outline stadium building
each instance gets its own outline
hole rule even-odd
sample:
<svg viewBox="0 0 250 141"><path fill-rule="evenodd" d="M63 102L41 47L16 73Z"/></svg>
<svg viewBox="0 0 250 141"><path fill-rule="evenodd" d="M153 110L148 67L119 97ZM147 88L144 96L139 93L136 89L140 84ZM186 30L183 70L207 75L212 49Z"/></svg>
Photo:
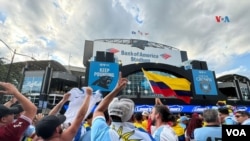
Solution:
<svg viewBox="0 0 250 141"><path fill-rule="evenodd" d="M169 106L171 112L200 112L207 108L215 106L218 100L226 100L227 104L234 105L238 105L238 109L250 111L250 107L246 106L250 104L250 80L246 77L235 74L229 74L215 79L215 71L209 70L206 62L197 60L189 60L187 52L170 46L149 41L133 39L102 39L92 41L86 40L83 49L83 63L86 68L75 67L71 66L62 66L59 62L52 60L18 62L13 64L19 67L23 77L19 87L22 93L29 97L39 108L49 108L55 105L62 97L65 92L74 87L89 86L95 89L99 89L103 92L104 96L112 90L115 85L113 80L118 80L118 74L114 70L120 70L123 76L128 78L129 82L125 90L119 94L133 99L136 104L136 111L141 111L147 109L151 109L155 101L155 97L160 97L163 103ZM142 68L147 71L173 78L184 78L191 83L190 91L191 95L191 103L188 104L175 97L165 97L161 95L155 95L152 91L149 84L142 71ZM4 101L8 100L10 96L5 96ZM103 74L108 75L103 77Z"/></svg>
<svg viewBox="0 0 250 141"><path fill-rule="evenodd" d="M134 100L137 105L139 105L138 110L150 108L144 105L154 105L154 98L157 96L162 98L164 104L171 105L172 111L181 112L200 111L206 109L206 108L215 106L218 100L227 100L227 104L238 105L247 105L249 102L249 79L244 78L244 83L239 75L233 77L233 80L229 80L227 76L218 78L218 81L225 81L218 84L215 76L215 72L208 69L207 63L205 61L193 60L189 60L186 52L170 46L166 45L143 40L131 39L99 39L101 40L89 41L85 41L83 62L87 69L86 68L85 84L94 86L89 79L93 79L95 73L101 73L99 71L103 64L116 63L120 64L119 68L123 75L129 79L128 87L119 95L122 95L128 97ZM148 71L154 72L165 76L169 76L175 78L184 78L191 82L191 104L188 104L174 97L164 97L161 95L157 95L153 94L147 81L142 72L142 68ZM229 92L225 83L230 83L234 91ZM220 90L221 89L227 94L223 94Z"/></svg>

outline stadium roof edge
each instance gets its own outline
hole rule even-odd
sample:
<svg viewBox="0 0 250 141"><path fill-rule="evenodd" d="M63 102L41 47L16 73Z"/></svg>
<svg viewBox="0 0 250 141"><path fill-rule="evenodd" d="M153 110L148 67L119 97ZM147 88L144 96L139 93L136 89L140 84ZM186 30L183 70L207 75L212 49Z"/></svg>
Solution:
<svg viewBox="0 0 250 141"><path fill-rule="evenodd" d="M235 80L239 80L241 82L248 82L246 81L250 82L250 79L247 77L237 74L229 74L221 76L217 78L216 77L217 81L224 82L226 82Z"/></svg>
<svg viewBox="0 0 250 141"><path fill-rule="evenodd" d="M137 39L97 39L93 41L95 41L107 42L114 43L123 44L132 45L133 41L143 41L147 42L147 45L145 46L149 46L157 48L167 48L173 50L178 50L180 49L170 46L159 43L149 41L145 40Z"/></svg>
<svg viewBox="0 0 250 141"><path fill-rule="evenodd" d="M67 72L67 69L60 63L54 60L39 60L35 61L30 61L16 62L12 64L18 64L24 67L27 65L28 65L27 68L28 66L28 70L45 70L48 65L50 64L50 67L53 68L54 71L60 71Z"/></svg>

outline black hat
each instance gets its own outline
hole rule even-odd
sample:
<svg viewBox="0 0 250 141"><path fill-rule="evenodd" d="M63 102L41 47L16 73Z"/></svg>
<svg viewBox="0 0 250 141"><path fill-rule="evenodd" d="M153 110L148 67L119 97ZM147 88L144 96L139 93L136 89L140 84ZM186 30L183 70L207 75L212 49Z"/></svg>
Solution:
<svg viewBox="0 0 250 141"><path fill-rule="evenodd" d="M39 136L43 138L43 139L47 139L51 137L53 134L56 128L57 127L63 123L66 119L67 118L63 115L56 116L54 115L49 115L43 118L39 121L38 122L35 127L36 132L37 136Z"/></svg>
<svg viewBox="0 0 250 141"><path fill-rule="evenodd" d="M1 118L7 115L14 114L16 111L16 109L9 108L3 105L0 105L0 118Z"/></svg>

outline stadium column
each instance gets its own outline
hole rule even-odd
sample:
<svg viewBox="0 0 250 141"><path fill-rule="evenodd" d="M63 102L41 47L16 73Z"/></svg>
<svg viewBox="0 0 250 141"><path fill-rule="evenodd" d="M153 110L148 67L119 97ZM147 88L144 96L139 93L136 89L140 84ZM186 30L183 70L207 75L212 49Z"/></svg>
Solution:
<svg viewBox="0 0 250 141"><path fill-rule="evenodd" d="M39 112L45 112L43 111L47 106L48 101L47 103L47 101L50 88L50 86L52 75L53 70L50 65L50 63L49 63L45 70L45 73L44 74L42 87L39 99L39 103L38 108L39 108Z"/></svg>
<svg viewBox="0 0 250 141"><path fill-rule="evenodd" d="M21 92L22 90L22 86L24 81L25 75L25 73L28 68L28 63L27 61L25 65L22 69L22 76L20 82L18 86L19 91Z"/></svg>

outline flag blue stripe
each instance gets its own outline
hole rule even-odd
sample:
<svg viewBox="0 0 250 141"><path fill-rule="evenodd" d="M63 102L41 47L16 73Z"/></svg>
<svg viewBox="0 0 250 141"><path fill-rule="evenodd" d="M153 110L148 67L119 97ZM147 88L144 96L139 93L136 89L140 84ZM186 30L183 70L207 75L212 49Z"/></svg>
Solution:
<svg viewBox="0 0 250 141"><path fill-rule="evenodd" d="M177 95L180 96L192 96L191 92L190 91L178 90L174 90Z"/></svg>
<svg viewBox="0 0 250 141"><path fill-rule="evenodd" d="M168 87L165 83L161 82L157 82L150 80L150 82L152 86L153 87L157 87L163 90L166 89L170 89L170 87ZM178 90L174 90L177 95L180 96L191 96L191 95L190 91Z"/></svg>
<svg viewBox="0 0 250 141"><path fill-rule="evenodd" d="M150 82L152 86L156 86L160 88L161 89L170 89L165 83L161 82L157 82L150 80Z"/></svg>

